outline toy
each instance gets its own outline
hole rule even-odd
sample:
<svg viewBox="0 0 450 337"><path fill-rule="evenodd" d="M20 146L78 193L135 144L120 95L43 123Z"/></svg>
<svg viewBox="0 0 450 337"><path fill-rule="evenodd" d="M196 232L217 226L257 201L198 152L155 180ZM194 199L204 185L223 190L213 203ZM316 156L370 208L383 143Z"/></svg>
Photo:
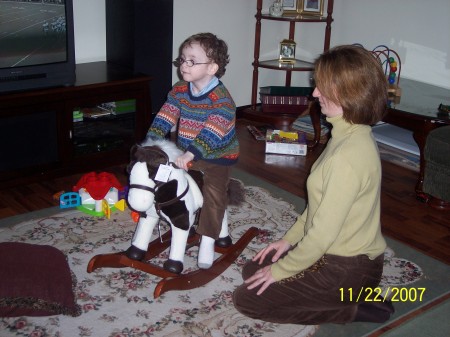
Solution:
<svg viewBox="0 0 450 337"><path fill-rule="evenodd" d="M183 268L184 253L190 228L194 224L196 215L203 204L203 197L199 187L189 174L185 171L169 164L169 157L174 159L182 153L171 141L160 141L151 146L137 146L132 149L132 161L129 165L128 169L130 176L130 181L128 197L128 203L132 209L141 213L132 243L126 254L130 259L140 260L144 257L152 236L153 229L162 217L171 225L172 239L169 258L163 265L166 270L179 274ZM202 246L200 246L200 254L202 254ZM229 225L225 224L226 230ZM226 231L224 236L229 235Z"/></svg>
<svg viewBox="0 0 450 337"><path fill-rule="evenodd" d="M132 267L162 277L154 293L155 298L165 291L172 289L190 289L205 284L219 275L228 267L258 232L256 228L251 228L233 245L228 233L227 211L225 212L219 242L229 241L228 245L214 246L214 239L211 247L204 244L199 235L192 230L196 221L196 217L203 204L203 197L198 184L186 171L175 166L172 162L182 153L175 144L167 140L154 141L148 140L143 146L139 145L133 147L131 153L132 159L128 167L130 184L127 200L132 210L140 213L138 223L130 246L125 252L101 255L92 258L88 266L88 273L99 267ZM186 246L199 245L198 256L199 269L182 275L184 258ZM163 218L171 227L171 231L166 233L160 238L150 242L154 228L159 222ZM170 246L170 251L168 260L164 262L163 267L152 264L150 260ZM229 187L230 194L238 189L242 190L242 184L235 180ZM223 253L218 259L214 260L214 252ZM207 272L202 270L209 268Z"/></svg>
<svg viewBox="0 0 450 337"><path fill-rule="evenodd" d="M54 196L52 197L54 201L59 201L61 197L61 195L65 193L65 191L63 190L58 192L52 195Z"/></svg>
<svg viewBox="0 0 450 337"><path fill-rule="evenodd" d="M125 201L123 197L123 188L120 183L114 175L106 172L97 173L95 172L91 172L82 176L78 182L73 188L73 192L62 193L60 196L60 207L62 208L77 207L77 209L91 215L100 216L105 216L109 218L112 210L120 209L122 212L125 208Z"/></svg>
<svg viewBox="0 0 450 337"><path fill-rule="evenodd" d="M384 45L379 45L372 50L372 52L377 59L380 60L381 65L384 66L384 71L388 81L389 85L388 90L388 94L394 99L401 96L401 90L399 87L400 76L401 70L401 61L399 55L393 50Z"/></svg>

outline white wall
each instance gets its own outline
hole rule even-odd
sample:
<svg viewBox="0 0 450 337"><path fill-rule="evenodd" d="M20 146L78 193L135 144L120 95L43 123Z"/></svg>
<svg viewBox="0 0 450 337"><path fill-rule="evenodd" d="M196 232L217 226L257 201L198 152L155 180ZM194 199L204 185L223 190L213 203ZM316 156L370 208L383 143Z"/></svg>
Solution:
<svg viewBox="0 0 450 337"><path fill-rule="evenodd" d="M73 0L74 6L75 44L75 54L77 63L83 63L101 61L106 61L106 34L105 11L105 0Z"/></svg>
<svg viewBox="0 0 450 337"><path fill-rule="evenodd" d="M398 53L402 61L401 77L408 78L443 87L450 88L450 20L450 1L446 0L425 1L421 0L335 0L331 39L331 45L354 43L361 43L369 50L383 43ZM173 49L175 58L179 46L186 37L195 33L208 31L214 33L227 42L230 54L230 63L222 80L231 92L238 106L250 104L255 21L256 0L174 0L174 40ZM74 0L76 58L78 63L106 60L104 7L106 0ZM297 24L295 36L297 44L297 56L311 61L319 55L323 46L324 24ZM262 24L261 58L277 58L279 41L288 36L288 23L264 20ZM260 85L284 85L283 72L260 69ZM298 72L293 74L293 85L308 85L309 74ZM267 9L274 0L264 0L263 8ZM173 82L178 80L174 69Z"/></svg>
<svg viewBox="0 0 450 337"><path fill-rule="evenodd" d="M401 76L423 82L443 87L450 88L450 0L431 0L427 1L417 0L374 0L334 0L337 2L334 13L335 22L332 35L332 45L357 42L362 43L368 50L382 43L399 53L402 63Z"/></svg>

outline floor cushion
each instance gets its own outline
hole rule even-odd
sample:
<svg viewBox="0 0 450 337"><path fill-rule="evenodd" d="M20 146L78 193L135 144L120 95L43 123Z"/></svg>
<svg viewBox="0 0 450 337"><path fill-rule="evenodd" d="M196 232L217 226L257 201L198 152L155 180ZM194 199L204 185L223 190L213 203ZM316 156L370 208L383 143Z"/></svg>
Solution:
<svg viewBox="0 0 450 337"><path fill-rule="evenodd" d="M69 266L65 254L56 248L48 245L39 245L16 242L2 242L0 248L0 317L35 316L61 315L77 316L81 315L81 307L77 305L74 291L76 286L76 279Z"/></svg>
<svg viewBox="0 0 450 337"><path fill-rule="evenodd" d="M424 152L425 162L426 160L423 186L423 191L428 194L443 201L450 202L450 126L442 126L431 131L427 137Z"/></svg>

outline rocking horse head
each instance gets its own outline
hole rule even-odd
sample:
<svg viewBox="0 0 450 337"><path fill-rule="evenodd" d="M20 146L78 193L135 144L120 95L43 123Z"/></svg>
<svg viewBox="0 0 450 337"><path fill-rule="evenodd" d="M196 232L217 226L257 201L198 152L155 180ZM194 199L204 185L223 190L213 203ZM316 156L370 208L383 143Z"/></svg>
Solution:
<svg viewBox="0 0 450 337"><path fill-rule="evenodd" d="M129 185L128 200L131 208L138 212L143 212L150 208L154 202L156 183L154 179L160 164L168 164L169 159L166 153L156 146L146 146L134 145L131 150L131 160L127 168L127 171L129 175Z"/></svg>
<svg viewBox="0 0 450 337"><path fill-rule="evenodd" d="M174 143L167 140L148 140L142 145L136 145L131 148L131 160L128 166L129 182L128 202L131 208L138 212L145 212L155 206L155 202L158 201L172 199L179 197L179 189L187 187L186 179L182 179L185 173L175 172L181 169L174 169L170 175L169 181L165 182L160 182L155 179L159 170L161 165L173 166L173 162L175 158L181 155L182 151L178 149ZM162 203L156 203L158 206Z"/></svg>

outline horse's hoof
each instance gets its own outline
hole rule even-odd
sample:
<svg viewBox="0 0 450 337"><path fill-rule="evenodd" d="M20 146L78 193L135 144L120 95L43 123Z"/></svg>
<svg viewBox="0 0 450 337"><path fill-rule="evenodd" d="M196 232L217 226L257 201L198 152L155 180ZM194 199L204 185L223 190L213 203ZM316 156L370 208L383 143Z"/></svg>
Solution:
<svg viewBox="0 0 450 337"><path fill-rule="evenodd" d="M165 261L163 265L163 268L167 271L171 272L172 273L179 274L182 272L183 268L183 264L182 262L169 259L170 260Z"/></svg>
<svg viewBox="0 0 450 337"><path fill-rule="evenodd" d="M143 260L146 254L146 251L144 251L132 245L126 250L126 252L125 253L128 258L139 261Z"/></svg>
<svg viewBox="0 0 450 337"><path fill-rule="evenodd" d="M215 245L221 248L227 248L231 246L232 244L232 240L230 236L225 236L227 237L220 238L216 240L215 241Z"/></svg>

